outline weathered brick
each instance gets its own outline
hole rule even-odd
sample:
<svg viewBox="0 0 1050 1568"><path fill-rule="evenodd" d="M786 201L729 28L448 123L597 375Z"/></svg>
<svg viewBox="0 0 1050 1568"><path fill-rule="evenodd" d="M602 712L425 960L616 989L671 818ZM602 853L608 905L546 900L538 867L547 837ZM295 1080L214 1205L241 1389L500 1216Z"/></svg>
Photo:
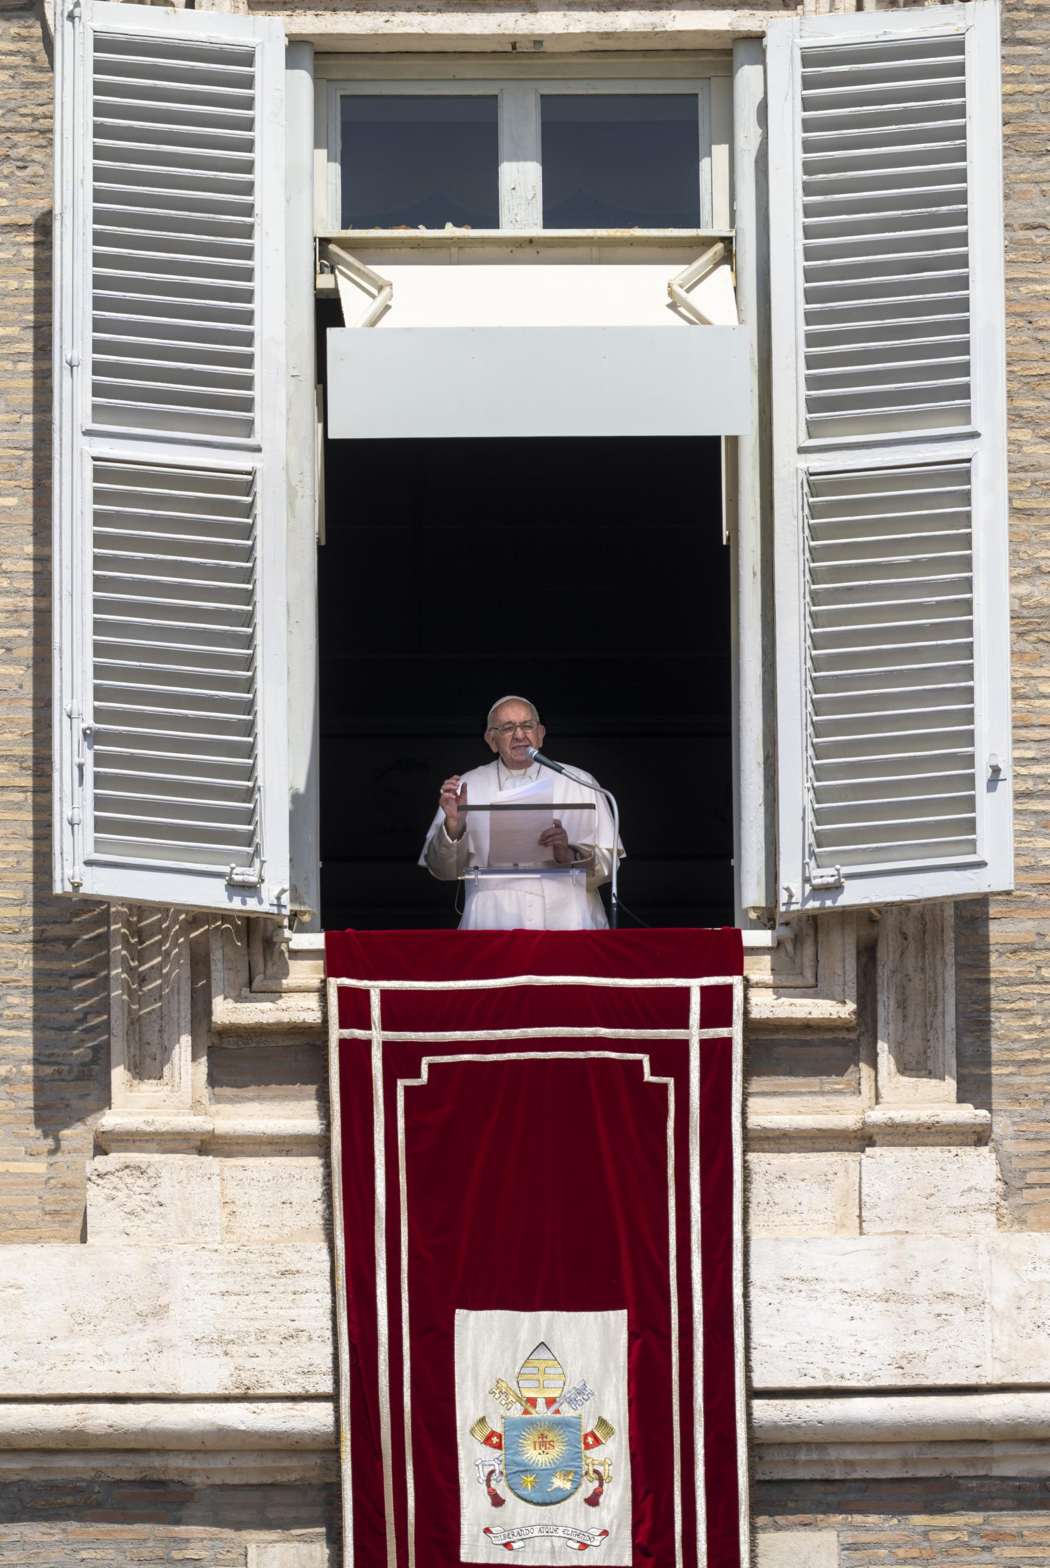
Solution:
<svg viewBox="0 0 1050 1568"><path fill-rule="evenodd" d="M0 159L0 338L6 346L0 367L0 452L5 453L0 492L4 569L0 598L0 749L0 877L4 915L0 928L0 1241L74 1241L82 1231L83 1167L91 1148L91 1124L105 1103L108 1002L104 977L105 923L100 906L76 905L51 897L48 840L50 833L50 487L51 143L53 79L36 6L5 0L0 6L0 107L5 127Z"/></svg>

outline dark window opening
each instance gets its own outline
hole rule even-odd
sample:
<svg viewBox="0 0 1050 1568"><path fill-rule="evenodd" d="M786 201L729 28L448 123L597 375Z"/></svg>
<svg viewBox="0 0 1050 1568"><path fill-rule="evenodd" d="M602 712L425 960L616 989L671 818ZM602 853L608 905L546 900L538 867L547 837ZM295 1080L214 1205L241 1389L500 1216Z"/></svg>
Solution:
<svg viewBox="0 0 1050 1568"><path fill-rule="evenodd" d="M438 883L415 864L445 776L492 760L481 738L488 705L505 692L523 693L540 706L551 756L588 769L619 796L627 857L621 870L621 897L651 925L715 925L733 920L729 571L721 529L719 443L709 439L566 440L329 442L327 457L326 540L320 563L320 672L322 917L325 928L430 928L456 925L455 884Z"/></svg>

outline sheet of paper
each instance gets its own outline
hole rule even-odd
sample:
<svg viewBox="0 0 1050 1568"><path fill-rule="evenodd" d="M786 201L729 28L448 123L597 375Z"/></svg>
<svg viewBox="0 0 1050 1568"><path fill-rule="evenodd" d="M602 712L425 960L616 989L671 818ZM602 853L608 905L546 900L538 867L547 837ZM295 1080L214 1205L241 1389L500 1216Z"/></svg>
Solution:
<svg viewBox="0 0 1050 1568"><path fill-rule="evenodd" d="M495 809L489 812L489 866L535 866L553 863L553 857L550 848L539 843L540 836L553 825L555 813L551 786L544 780L514 791L514 800L505 804L511 809Z"/></svg>
<svg viewBox="0 0 1050 1568"><path fill-rule="evenodd" d="M540 867L555 864L550 848L538 843L540 836L558 820L565 829L570 843L588 849L595 837L596 812L591 802L583 801L555 805L554 784L548 775L542 775L537 779L502 793L498 802L467 808L476 812L479 820L476 841L479 848L487 843L487 853L480 863L491 869L503 867Z"/></svg>

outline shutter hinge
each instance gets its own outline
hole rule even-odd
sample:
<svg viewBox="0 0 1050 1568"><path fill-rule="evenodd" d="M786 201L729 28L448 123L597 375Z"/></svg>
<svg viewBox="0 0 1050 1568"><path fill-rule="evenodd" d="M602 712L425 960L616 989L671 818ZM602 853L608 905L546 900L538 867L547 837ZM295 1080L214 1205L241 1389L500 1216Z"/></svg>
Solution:
<svg viewBox="0 0 1050 1568"><path fill-rule="evenodd" d="M65 362L70 370L75 370L80 366L81 360L81 356L75 349L65 355Z"/></svg>
<svg viewBox="0 0 1050 1568"><path fill-rule="evenodd" d="M75 895L83 886L82 852L83 816L80 803L85 782L86 761L83 741L93 733L92 725L84 725L82 711L76 700L65 708L70 727L70 739L73 751L73 767L72 788L74 792L67 818L70 830L72 865L69 872L69 888Z"/></svg>
<svg viewBox="0 0 1050 1568"><path fill-rule="evenodd" d="M261 886L263 879L263 869L261 863L255 866L243 867L230 866L227 873L226 880L227 884L234 887L247 888L255 888Z"/></svg>
<svg viewBox="0 0 1050 1568"><path fill-rule="evenodd" d="M811 862L807 870L807 880L811 888L815 890L825 890L844 886L844 880L841 869L837 866L828 868L819 869Z"/></svg>

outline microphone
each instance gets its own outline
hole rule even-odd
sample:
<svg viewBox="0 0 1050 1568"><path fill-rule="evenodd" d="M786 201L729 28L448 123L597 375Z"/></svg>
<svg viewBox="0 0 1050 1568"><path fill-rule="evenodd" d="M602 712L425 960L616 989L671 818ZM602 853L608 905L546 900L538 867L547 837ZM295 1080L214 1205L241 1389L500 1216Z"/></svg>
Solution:
<svg viewBox="0 0 1050 1568"><path fill-rule="evenodd" d="M614 929L618 928L620 903L618 892L619 854L619 809L615 796L601 785L580 776L576 771L545 756L533 745L527 748L529 758L540 765L565 776L578 785L591 789L604 796L610 805L613 822L613 838L610 895L610 926Z"/></svg>
<svg viewBox="0 0 1050 1568"><path fill-rule="evenodd" d="M534 761L558 773L571 777L570 770L563 765L543 755L536 747L530 746L527 750L527 755ZM583 782L581 779L575 782Z"/></svg>

